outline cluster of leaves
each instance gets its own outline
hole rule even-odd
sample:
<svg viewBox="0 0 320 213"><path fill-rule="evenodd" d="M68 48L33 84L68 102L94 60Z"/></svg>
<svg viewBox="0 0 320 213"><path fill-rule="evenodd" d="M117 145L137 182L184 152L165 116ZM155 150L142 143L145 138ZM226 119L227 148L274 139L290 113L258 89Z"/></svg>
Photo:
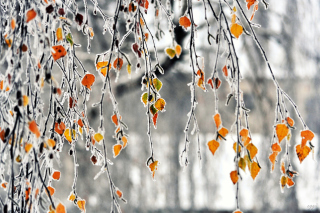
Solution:
<svg viewBox="0 0 320 213"><path fill-rule="evenodd" d="M199 66L198 58L202 58L196 52L194 35L197 27L193 19L193 8L192 1L188 0L186 12L179 20L179 24L186 30L190 29L189 51L190 55L190 64L192 71L192 81L189 85L191 90L191 109L189 113L185 131L185 146L182 152L180 159L181 164L188 165L188 147L189 141L188 134L191 121L194 123L194 129L191 133L197 132L198 152L199 159L201 160L201 156L199 142L199 130L195 112L197 102L195 96L195 84L204 91L206 91L206 82L214 93L215 99L215 110L216 114L213 117L216 127L216 131L215 138L207 143L209 149L214 156L221 143L229 133L228 129L222 126L221 117L218 110L218 90L222 83L222 81L219 77L217 66L220 60L220 48L223 44L227 56L222 69L222 74L230 87L230 93L227 97L226 106L233 97L236 102L235 115L235 121L230 130L237 136L232 146L236 154L234 159L235 165L235 170L230 172L230 177L233 184L237 184L236 193L236 199L237 207L234 213L240 213L239 202L239 177L241 180L240 169L245 172L247 166L253 180L256 178L261 168L257 158L258 148L253 144L250 130L248 122L248 114L250 110L246 108L243 98L243 93L240 88L241 74L236 50L234 44L234 39L239 39L243 33L252 37L261 51L277 88L276 121L275 119L276 129L271 147L272 153L269 158L272 164L273 171L277 156L281 151L280 142L287 137L287 151L284 158L281 161L281 169L282 175L280 179L281 191L284 186L290 187L294 185L292 178L299 173L292 170L289 157L289 143L290 137L289 128L293 128L294 121L289 117L284 99L287 99L294 109L305 129L301 132L302 142L296 146L296 152L301 163L313 148L311 141L314 135L307 127L302 118L295 104L292 100L281 88L276 80L266 55L256 36L253 27L258 27L259 25L252 23L254 16L258 9L259 0L246 0L247 9L253 11L249 20L243 8L238 0L233 0L233 7L226 1L219 0L218 5L219 11L218 15L214 10L211 2L203 0L203 3L208 30L208 42L211 46L210 38L215 39L217 46L217 52L213 70L211 77L205 82L205 77L204 66ZM208 20L207 9L210 8L213 16L218 26L216 36L213 36L210 32L211 27ZM230 20L225 13L223 5L227 5L231 15ZM175 55L167 53L171 59ZM267 9L268 3L262 1ZM286 169L284 159L288 160ZM249 28L251 33L246 30L245 25ZM238 9L242 18L237 15ZM246 25L240 21L245 19ZM277 124L279 120L283 120L281 124Z"/></svg>
<svg viewBox="0 0 320 213"><path fill-rule="evenodd" d="M130 79L133 65L127 54L120 48L131 34L135 41L129 44L135 57L137 71L144 66L144 73L141 81L143 91L140 99L146 108L147 122L147 135L149 140L151 153L146 163L154 179L159 163L154 156L151 128L152 124L156 129L159 113L165 111L166 102L159 93L163 85L156 73L164 73L159 61L154 38L160 39L164 33L159 24L163 12L172 36L172 44L165 49L165 54L171 59L182 56L182 48L175 39L170 1L166 1L166 9L159 0L117 0L114 15L109 17L95 0L91 0L94 7L94 15L100 14L104 22L104 33L108 32L112 38L109 50L96 55L95 65L97 73L103 82L100 101L93 105L100 108L100 125L96 131L91 127L87 115L87 103L96 81L95 74L88 71L76 55L76 48L81 46L74 41L70 26L75 25L88 39L87 51L90 52L90 41L94 36L94 31L88 24L88 4L84 1L85 14L80 13L77 3L63 0L58 2L49 0L24 2L3 0L0 7L0 62L7 67L5 73L0 75L0 137L1 141L0 170L1 187L7 191L4 201L1 197L0 202L3 212L20 212L26 209L30 212L66 213L65 205L55 195L54 181L60 180L62 173L53 167L55 160L60 165L60 153L65 143L70 147L69 152L74 162L74 176L72 188L68 200L78 207L81 212L86 212L86 201L78 195L76 186L78 177L76 147L80 139L84 140L86 150L91 152L91 163L102 168L93 179L97 179L103 173L107 174L111 195L111 212L121 212L118 200L126 201L121 190L113 182L109 169L112 163L107 157L103 112L104 97L107 91L110 97L113 109L111 121L115 126L113 152L114 159L128 146L127 125L123 122L111 84L111 71L115 71L117 80L125 65ZM281 176L280 181L281 189L295 185L292 178L299 173L293 171L289 158L290 132L294 127L294 122L289 116L286 106L285 99L292 105L304 128L301 132L302 142L296 146L296 153L301 163L313 149L312 140L314 135L306 126L294 102L281 88L275 78L270 65L253 29L256 25L252 21L258 8L259 0L246 0L247 9L253 11L249 20L242 5L236 0L232 6L225 0L218 0L219 13L214 12L211 0L203 0L206 21L208 25L208 44L212 37L218 47L211 77L205 80L204 58L197 53L195 34L198 26L195 24L192 0L187 0L186 10L179 20L179 26L191 33L188 46L192 80L190 84L191 96L191 106L185 129L185 145L180 158L181 165L188 165L188 159L190 127L193 122L194 128L190 134L197 134L198 155L201 160L199 129L196 113L196 88L206 91L206 83L212 89L215 99L215 113L213 117L216 128L215 138L207 143L208 147L214 156L222 141L235 135L233 146L235 153L235 169L230 174L231 181L237 185L236 199L237 205L235 213L239 213L239 187L240 169L245 171L247 167L254 180L261 169L257 157L258 149L253 143L248 121L248 110L245 105L240 87L241 73L234 41L244 33L252 37L261 51L277 88L277 99L274 135L271 147L272 152L269 157L273 171L277 156L281 151L280 141L286 140L286 152L281 161ZM222 123L218 107L218 90L222 83L217 67L220 62L220 48L223 44L227 48L222 69L222 75L230 87L230 93L227 98L227 105L232 98L236 100L235 120L229 131ZM154 6L154 17L155 35L149 30L147 14L150 4ZM217 32L214 37L210 32L210 26L207 13L209 7L217 25ZM126 26L125 34L121 36L119 29L119 17L124 19ZM42 96L47 88L50 92L48 104ZM154 56L150 55L149 44L153 45ZM60 71L60 77L54 74L53 69ZM231 16L226 15L224 5L230 12ZM44 116L46 105L48 112Z"/></svg>

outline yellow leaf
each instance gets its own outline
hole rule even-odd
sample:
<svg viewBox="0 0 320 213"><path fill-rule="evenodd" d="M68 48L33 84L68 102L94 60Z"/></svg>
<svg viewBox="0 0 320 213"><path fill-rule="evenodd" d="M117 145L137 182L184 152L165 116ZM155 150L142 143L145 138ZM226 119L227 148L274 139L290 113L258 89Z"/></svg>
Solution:
<svg viewBox="0 0 320 213"><path fill-rule="evenodd" d="M170 59L174 58L174 57L176 54L175 50L171 48L166 48L165 51L166 55L169 56Z"/></svg>
<svg viewBox="0 0 320 213"><path fill-rule="evenodd" d="M102 134L100 133L96 133L94 136L95 141L99 142L98 143L104 138Z"/></svg>
<svg viewBox="0 0 320 213"><path fill-rule="evenodd" d="M159 98L155 103L154 105L156 109L160 110L158 111L163 111L166 104L165 100L161 98Z"/></svg>
<svg viewBox="0 0 320 213"><path fill-rule="evenodd" d="M245 172L246 164L246 160L244 158L240 158L239 163L238 161L239 167L240 168Z"/></svg>
<svg viewBox="0 0 320 213"><path fill-rule="evenodd" d="M70 129L68 128L64 131L64 135L67 141L70 143L72 142L72 138Z"/></svg>

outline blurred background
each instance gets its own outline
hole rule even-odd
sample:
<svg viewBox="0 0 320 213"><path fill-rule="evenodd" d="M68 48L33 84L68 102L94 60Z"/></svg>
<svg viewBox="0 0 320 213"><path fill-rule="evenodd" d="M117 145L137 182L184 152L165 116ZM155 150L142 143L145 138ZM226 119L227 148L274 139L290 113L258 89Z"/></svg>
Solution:
<svg viewBox="0 0 320 213"><path fill-rule="evenodd" d="M112 85L123 120L129 127L129 145L116 159L112 158L112 147L116 141L112 138L114 126L110 119L113 110L109 97L105 98L104 111L108 156L115 164L110 166L112 178L115 184L123 193L128 204L120 203L123 212L230 212L236 209L235 194L236 188L231 182L229 174L234 168L233 140L231 136L227 137L227 141L222 142L214 157L206 146L207 142L213 139L215 127L212 117L214 113L214 96L212 91L204 92L198 87L196 93L198 104L196 111L199 124L202 159L200 163L197 154L197 145L195 136L191 137L189 157L190 163L188 167L182 168L179 163L179 158L184 142L184 131L190 106L190 90L187 85L191 80L191 69L189 65L189 52L184 47L180 59L169 59L164 53L165 47L169 47L172 41L168 28L168 23L163 13L159 23L166 34L160 41L156 40L160 62L166 73L158 76L163 83L160 95L167 101L166 112L159 115L157 129L152 131L154 143L155 157L160 163L153 182L149 169L145 165L150 153L147 131L147 122L146 109L141 102L141 79L145 69L133 71L132 78L128 78L126 71L121 71L119 81L115 83L115 72L111 73ZM270 173L271 165L268 159L275 116L276 89L259 50L250 36L244 35L235 41L243 77L240 86L243 91L246 107L250 109L249 122L253 137L253 143L259 148L258 157L262 169L254 182L249 172L241 174L243 178L240 182L240 209L245 212L292 212L319 211L320 207L319 150L318 136L320 132L320 98L319 94L320 36L320 1L316 0L267 0L270 4L266 11L261 1L253 22L260 24L261 28L255 28L259 40L266 52L280 86L290 95L297 105L308 126L316 135L313 143L315 147L315 160L309 155L301 165L296 155L294 147L300 140L300 131L302 127L292 107L287 103L291 116L296 122L291 141L290 154L293 169L299 172L299 176L295 178L296 186L281 193L279 184L280 176L279 161L276 165L274 172ZM78 141L77 150L79 175L77 185L78 195L87 200L86 208L88 212L109 212L111 201L108 180L104 173L96 180L92 180L101 168L93 165L90 161L91 154L85 150L84 141ZM93 27L95 34L92 44L91 53L87 53L87 41L85 36L74 27L74 41L83 45L75 51L87 70L96 75L96 82L91 93L89 114L90 124L97 131L99 123L99 109L90 105L100 100L102 82L95 70L95 55L107 51L110 47L111 36L107 33L102 35L103 23L101 16L92 16L93 5L88 3L89 15L89 25ZM217 45L209 45L207 41L207 28L204 18L202 1L194 1L195 20L198 27L196 42L196 47L199 55L204 57L206 78L212 74ZM56 189L56 194L67 206L69 212L80 212L74 205L66 200L71 190L73 178L73 158L68 153L69 145L65 144L61 154L61 180L52 184ZM223 64L219 63L218 68L222 83L218 93L219 101L219 110L221 114L223 125L229 129L235 120L235 101L225 106L226 98L229 92L229 86L222 76L221 69ZM189 33L178 26L178 19L184 12L184 0L180 10L178 1L171 1L174 13L175 30L177 43L185 47L189 40ZM134 36L129 36L122 49L136 65L131 49ZM114 14L115 1L100 1L99 5L110 15ZM153 6L150 4L147 23L153 32ZM214 35L217 29L217 24L209 12L210 30ZM120 32L125 32L124 20L122 16L119 26ZM215 10L218 14L217 0L212 1ZM80 11L84 11L83 2L78 1ZM230 10L225 7L226 15ZM241 0L244 8L246 3ZM153 50L150 42L151 54ZM283 156L283 151L278 160Z"/></svg>

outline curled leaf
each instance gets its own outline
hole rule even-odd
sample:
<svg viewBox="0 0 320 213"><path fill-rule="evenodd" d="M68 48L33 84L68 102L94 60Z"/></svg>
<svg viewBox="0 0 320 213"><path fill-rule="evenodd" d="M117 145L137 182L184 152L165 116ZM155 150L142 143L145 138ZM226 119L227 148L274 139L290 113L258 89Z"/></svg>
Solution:
<svg viewBox="0 0 320 213"><path fill-rule="evenodd" d="M216 113L213 117L214 120L216 125L216 127L218 130L221 124L222 124L221 119L221 117L219 113Z"/></svg>
<svg viewBox="0 0 320 213"><path fill-rule="evenodd" d="M152 174L153 179L154 179L155 173L155 172L158 168L158 161L156 161L152 162L149 166L150 170Z"/></svg>
<svg viewBox="0 0 320 213"><path fill-rule="evenodd" d="M85 205L86 201L83 199L79 200L78 199L77 204L78 208L83 212L85 212Z"/></svg>

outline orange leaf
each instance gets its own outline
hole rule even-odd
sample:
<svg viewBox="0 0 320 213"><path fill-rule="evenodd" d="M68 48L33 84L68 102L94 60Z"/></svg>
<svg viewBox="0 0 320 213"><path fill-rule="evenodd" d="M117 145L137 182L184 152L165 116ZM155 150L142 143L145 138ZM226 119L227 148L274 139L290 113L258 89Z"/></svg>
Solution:
<svg viewBox="0 0 320 213"><path fill-rule="evenodd" d="M228 129L227 129L224 127L223 127L218 131L219 135L219 139L221 139L221 136L225 138L228 133Z"/></svg>
<svg viewBox="0 0 320 213"><path fill-rule="evenodd" d="M116 127L117 125L118 127L118 119L116 114L114 114L114 116L113 114L111 118L112 120Z"/></svg>
<svg viewBox="0 0 320 213"><path fill-rule="evenodd" d="M91 87L95 81L95 76L92 74L89 73L87 74L83 77L81 82L82 84L82 85L91 90Z"/></svg>
<svg viewBox="0 0 320 213"><path fill-rule="evenodd" d="M23 95L22 99L23 101L23 106L27 106L29 102L29 99L27 95Z"/></svg>
<svg viewBox="0 0 320 213"><path fill-rule="evenodd" d="M29 153L30 149L31 150L33 146L31 143L27 143L25 146L25 152L28 153Z"/></svg>
<svg viewBox="0 0 320 213"><path fill-rule="evenodd" d="M241 133L239 133L241 137L241 141L243 142L244 146L246 146L250 143L251 139L249 136L249 132L248 129L244 128L239 132Z"/></svg>
<svg viewBox="0 0 320 213"><path fill-rule="evenodd" d="M233 24L232 24L230 28L230 32L237 38L239 38L239 37L243 32L243 27L240 25L236 23L235 23Z"/></svg>
<svg viewBox="0 0 320 213"><path fill-rule="evenodd" d="M237 152L237 146L236 148L237 143L236 141L233 145L233 149L235 152L236 154ZM238 145L238 152L239 154L241 150L241 146L239 145Z"/></svg>
<svg viewBox="0 0 320 213"><path fill-rule="evenodd" d="M113 155L115 159L119 154L123 147L121 144L117 144L113 146Z"/></svg>
<svg viewBox="0 0 320 213"><path fill-rule="evenodd" d="M122 193L120 190L116 190L116 194L117 194L119 198L121 198L123 194Z"/></svg>
<svg viewBox="0 0 320 213"><path fill-rule="evenodd" d="M158 161L156 161L152 162L149 166L150 170L152 174L153 179L154 179L155 173L155 172L158 168Z"/></svg>
<svg viewBox="0 0 320 213"><path fill-rule="evenodd" d="M252 5L257 1L255 0L246 0L247 4L247 5L248 11Z"/></svg>
<svg viewBox="0 0 320 213"><path fill-rule="evenodd" d="M279 143L288 135L289 131L289 129L286 124L278 124L276 127L276 133L279 140Z"/></svg>
<svg viewBox="0 0 320 213"><path fill-rule="evenodd" d="M162 111L163 111L166 104L165 100L161 98L160 98L155 102L154 106L157 110Z"/></svg>
<svg viewBox="0 0 320 213"><path fill-rule="evenodd" d="M277 143L272 144L271 148L273 152L281 152L281 150L282 150L280 145L278 144L280 143L275 142Z"/></svg>
<svg viewBox="0 0 320 213"><path fill-rule="evenodd" d="M55 142L53 139L48 139L47 142L48 146L52 148L54 147L56 143Z"/></svg>
<svg viewBox="0 0 320 213"><path fill-rule="evenodd" d="M228 70L226 65L225 65L222 70L225 77L229 76L228 75Z"/></svg>
<svg viewBox="0 0 320 213"><path fill-rule="evenodd" d="M296 147L296 152L298 157L300 161L301 164L302 162L309 154L311 150L308 146L304 146L302 149L300 144L299 143Z"/></svg>
<svg viewBox="0 0 320 213"><path fill-rule="evenodd" d="M179 25L185 28L186 31L187 29L187 28L191 26L191 22L189 18L185 16L181 16L183 17L180 17L179 21Z"/></svg>
<svg viewBox="0 0 320 213"><path fill-rule="evenodd" d="M260 167L257 162L253 162L251 166L251 176L253 179L254 181L256 177L260 171Z"/></svg>
<svg viewBox="0 0 320 213"><path fill-rule="evenodd" d="M271 171L273 171L274 170L276 158L278 154L278 152L273 152L270 156L269 154L269 159L272 164L272 168Z"/></svg>
<svg viewBox="0 0 320 213"><path fill-rule="evenodd" d="M65 206L61 203L59 203L56 208L56 213L66 213L66 211Z"/></svg>
<svg viewBox="0 0 320 213"><path fill-rule="evenodd" d="M58 42L62 40L63 40L63 36L62 29L60 26L59 28L57 28L56 34L57 40Z"/></svg>
<svg viewBox="0 0 320 213"><path fill-rule="evenodd" d="M211 87L212 90L214 87L213 82L211 78L209 78L207 82L207 85L208 83Z"/></svg>
<svg viewBox="0 0 320 213"><path fill-rule="evenodd" d="M209 149L212 153L214 155L219 146L220 145L218 141L214 140L212 140L207 143Z"/></svg>
<svg viewBox="0 0 320 213"><path fill-rule="evenodd" d="M238 209L233 212L234 213L244 213Z"/></svg>
<svg viewBox="0 0 320 213"><path fill-rule="evenodd" d="M302 141L301 143L301 147L304 147L306 145L307 141L311 141L314 137L314 133L312 131L308 130L304 130L302 131L301 132Z"/></svg>
<svg viewBox="0 0 320 213"><path fill-rule="evenodd" d="M76 197L71 191L71 193L68 199L68 200L73 201L77 198Z"/></svg>
<svg viewBox="0 0 320 213"><path fill-rule="evenodd" d="M55 180L60 180L61 173L59 172L61 171L54 171L53 175L52 173L52 178Z"/></svg>
<svg viewBox="0 0 320 213"><path fill-rule="evenodd" d="M51 52L52 55L54 60L55 61L61 58L62 57L64 57L67 53L67 52L63 46L61 45L56 45L58 46L53 46L52 48L53 50Z"/></svg>
<svg viewBox="0 0 320 213"><path fill-rule="evenodd" d="M123 59L119 58L117 58L116 60L115 58L113 65L114 69L119 70L122 68L123 64Z"/></svg>
<svg viewBox="0 0 320 213"><path fill-rule="evenodd" d="M250 158L253 159L256 155L258 151L258 150L254 144L251 143L246 146L246 147L250 154Z"/></svg>
<svg viewBox="0 0 320 213"><path fill-rule="evenodd" d="M82 211L85 212L85 205L86 201L84 200L78 200L77 203L78 208Z"/></svg>
<svg viewBox="0 0 320 213"><path fill-rule="evenodd" d="M39 138L41 134L35 121L34 120L30 122L29 123L29 129L32 133L36 135L37 138Z"/></svg>
<svg viewBox="0 0 320 213"><path fill-rule="evenodd" d="M180 45L176 45L175 48L176 57L179 58L182 52L182 49Z"/></svg>
<svg viewBox="0 0 320 213"><path fill-rule="evenodd" d="M66 127L64 123L62 122L58 123L57 121L55 124L55 130L54 128L55 132L56 132L61 135L64 133Z"/></svg>
<svg viewBox="0 0 320 213"><path fill-rule="evenodd" d="M77 122L80 127L83 127L84 125L82 119L79 119L78 122Z"/></svg>
<svg viewBox="0 0 320 213"><path fill-rule="evenodd" d="M123 147L124 149L127 145L128 140L126 136L123 136L121 139L123 143Z"/></svg>
<svg viewBox="0 0 320 213"><path fill-rule="evenodd" d="M237 171L235 171L237 170L233 171L230 173L230 177L234 185L235 184L236 184L239 178L238 175Z"/></svg>
<svg viewBox="0 0 320 213"><path fill-rule="evenodd" d="M15 28L16 22L14 18L11 20L11 29L14 30Z"/></svg>
<svg viewBox="0 0 320 213"><path fill-rule="evenodd" d="M221 124L222 124L221 119L221 117L219 113L216 113L213 117L214 120L217 128L218 130Z"/></svg>
<svg viewBox="0 0 320 213"><path fill-rule="evenodd" d="M108 61L104 61L102 62L98 62L96 65L96 69L97 71L101 70L100 71L103 76L106 76L108 65L109 67L109 71L110 71L112 67L111 63L108 63Z"/></svg>
<svg viewBox="0 0 320 213"><path fill-rule="evenodd" d="M47 187L51 196L54 194L55 190L53 187L49 186Z"/></svg>
<svg viewBox="0 0 320 213"><path fill-rule="evenodd" d="M286 183L288 188L289 188L295 185L295 184L291 178L287 177L287 183Z"/></svg>
<svg viewBox="0 0 320 213"><path fill-rule="evenodd" d="M294 125L294 120L292 118L288 117L286 119L289 126L293 127Z"/></svg>
<svg viewBox="0 0 320 213"><path fill-rule="evenodd" d="M157 123L158 113L155 113L153 116L152 120L153 120L154 127L156 128Z"/></svg>
<svg viewBox="0 0 320 213"><path fill-rule="evenodd" d="M26 21L27 23L36 17L37 14L36 13L34 9L29 9L31 10L27 11L26 16Z"/></svg>

